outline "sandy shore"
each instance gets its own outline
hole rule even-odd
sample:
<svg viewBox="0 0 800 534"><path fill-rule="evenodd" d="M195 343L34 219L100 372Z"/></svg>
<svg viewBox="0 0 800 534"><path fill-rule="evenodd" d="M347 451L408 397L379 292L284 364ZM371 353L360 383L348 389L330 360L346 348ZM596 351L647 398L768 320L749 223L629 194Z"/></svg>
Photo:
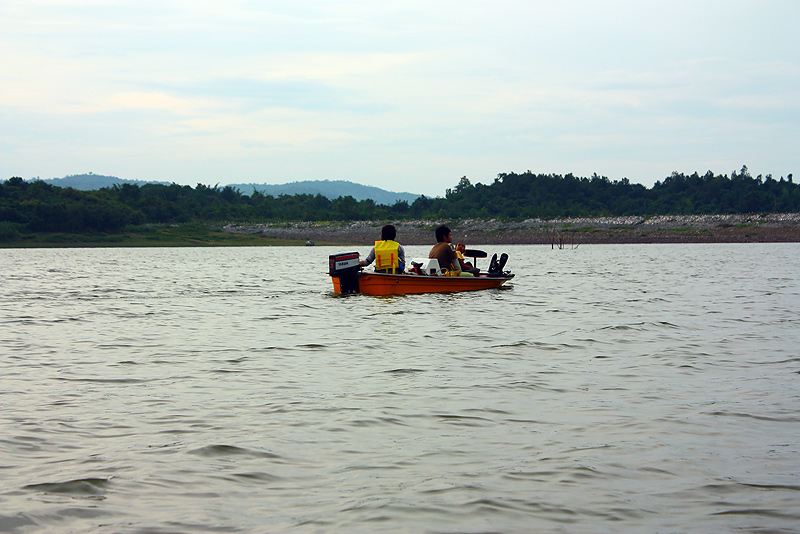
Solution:
<svg viewBox="0 0 800 534"><path fill-rule="evenodd" d="M398 241L409 246L434 243L434 229L440 224L446 224L453 230L454 240L466 242L469 246L488 244L545 244L562 245L605 243L703 243L726 242L800 242L800 213L791 214L671 216L556 219L551 220L531 219L517 222L467 219L456 221L415 221L393 222L398 230ZM386 221L357 221L348 223L310 222L263 224L227 224L221 229L233 233L257 234L267 238L309 240L317 244L346 244L363 245L370 244L380 236L380 228Z"/></svg>

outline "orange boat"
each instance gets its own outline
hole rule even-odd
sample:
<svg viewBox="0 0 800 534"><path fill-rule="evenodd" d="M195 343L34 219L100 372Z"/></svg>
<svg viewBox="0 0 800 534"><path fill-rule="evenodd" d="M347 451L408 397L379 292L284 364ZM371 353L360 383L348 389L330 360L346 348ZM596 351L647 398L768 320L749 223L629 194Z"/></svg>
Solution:
<svg viewBox="0 0 800 534"><path fill-rule="evenodd" d="M333 255L329 257L330 268L329 273L332 280L335 293L359 293L378 296L427 293L473 291L499 287L515 277L508 271L502 272L482 273L474 277L455 277L431 274L389 274L361 271L358 252Z"/></svg>

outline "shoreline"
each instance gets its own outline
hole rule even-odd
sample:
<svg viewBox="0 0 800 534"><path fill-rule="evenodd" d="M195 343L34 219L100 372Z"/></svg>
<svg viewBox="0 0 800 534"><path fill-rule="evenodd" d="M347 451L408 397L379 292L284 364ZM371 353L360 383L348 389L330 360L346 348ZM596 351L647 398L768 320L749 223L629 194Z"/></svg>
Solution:
<svg viewBox="0 0 800 534"><path fill-rule="evenodd" d="M26 235L14 240L0 242L0 249L19 248L152 247L301 246L311 242L317 245L369 246L377 239L384 224L394 223L398 231L398 241L405 245L430 245L435 241L434 229L441 224L447 224L454 232L454 242L463 241L470 247L512 244L536 244L566 247L586 244L728 243L783 243L800 242L800 213L788 214L712 215L641 217L614 217L511 221L469 219L429 221L423 220L394 222L390 221L243 223L191 223L184 225L150 225L135 227L113 234L81 234L47 233Z"/></svg>
<svg viewBox="0 0 800 534"><path fill-rule="evenodd" d="M548 244L552 246L564 246L584 244L672 243L721 243L800 242L800 213L788 214L757 214L632 217L614 217L511 221L465 219L457 221L411 221L389 222L397 227L398 241L406 245L424 245L433 243L435 227L446 223L454 233L454 241L464 241L470 246L501 244ZM269 239L310 241L318 245L370 245L379 237L384 221L355 221L346 223L316 222L250 224L229 223L220 228L223 232L254 235Z"/></svg>

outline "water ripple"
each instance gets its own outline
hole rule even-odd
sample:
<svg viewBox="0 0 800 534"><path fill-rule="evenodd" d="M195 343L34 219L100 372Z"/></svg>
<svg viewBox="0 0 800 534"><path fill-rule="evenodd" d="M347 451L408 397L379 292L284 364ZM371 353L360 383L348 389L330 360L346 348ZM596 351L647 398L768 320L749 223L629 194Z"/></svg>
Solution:
<svg viewBox="0 0 800 534"><path fill-rule="evenodd" d="M103 478L86 478L61 482L30 484L23 487L23 489L31 491L52 494L64 494L84 496L87 495L92 496L103 495L107 493L111 485L111 480Z"/></svg>
<svg viewBox="0 0 800 534"><path fill-rule="evenodd" d="M266 451L259 451L228 445L209 445L187 452L190 454L206 457L248 456L258 458L277 459L281 459L282 455Z"/></svg>

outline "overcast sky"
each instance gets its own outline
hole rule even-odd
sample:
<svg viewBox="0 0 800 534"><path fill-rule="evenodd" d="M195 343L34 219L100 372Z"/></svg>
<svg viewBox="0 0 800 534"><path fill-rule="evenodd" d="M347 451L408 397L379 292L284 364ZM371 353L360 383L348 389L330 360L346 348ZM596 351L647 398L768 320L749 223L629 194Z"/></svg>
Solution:
<svg viewBox="0 0 800 534"><path fill-rule="evenodd" d="M3 0L0 10L0 180L14 176L50 178L90 172L130 179L167 181L181 184L272 183L319 179L344 180L438 197L465 175L473 182L491 183L498 173L526 171L628 179L649 186L676 171L727 174L747 164L752 174L783 176L800 171L800 0L651 1L645 0L474 1L356 0L305 1L105 0Z"/></svg>

